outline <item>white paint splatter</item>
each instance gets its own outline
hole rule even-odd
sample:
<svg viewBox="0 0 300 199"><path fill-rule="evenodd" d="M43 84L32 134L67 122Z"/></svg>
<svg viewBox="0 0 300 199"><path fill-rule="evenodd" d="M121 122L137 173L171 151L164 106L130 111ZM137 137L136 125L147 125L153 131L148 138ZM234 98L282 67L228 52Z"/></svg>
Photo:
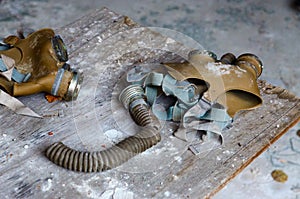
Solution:
<svg viewBox="0 0 300 199"><path fill-rule="evenodd" d="M175 40L171 38L167 38L166 43L167 44L175 43L176 41Z"/></svg>
<svg viewBox="0 0 300 199"><path fill-rule="evenodd" d="M232 69L232 65L224 64L211 63L209 62L205 67L210 71L214 73L215 75L219 76L227 74L230 74L230 70Z"/></svg>
<svg viewBox="0 0 300 199"><path fill-rule="evenodd" d="M226 154L228 154L226 155L233 154L233 151L226 150L221 153Z"/></svg>
<svg viewBox="0 0 300 199"><path fill-rule="evenodd" d="M101 195L99 199L111 199L114 193L114 190L110 190L112 189L108 190L107 190L103 193Z"/></svg>
<svg viewBox="0 0 300 199"><path fill-rule="evenodd" d="M45 180L45 183L41 186L41 190L45 192L45 191L49 191L51 189L52 185L52 179L51 178L47 178L49 179Z"/></svg>
<svg viewBox="0 0 300 199"><path fill-rule="evenodd" d="M173 178L175 181L179 179L179 177L175 175L173 175Z"/></svg>
<svg viewBox="0 0 300 199"><path fill-rule="evenodd" d="M69 28L69 32L71 33L75 33L76 29L74 28Z"/></svg>
<svg viewBox="0 0 300 199"><path fill-rule="evenodd" d="M174 159L179 163L183 162L182 161L182 157L180 156L175 156Z"/></svg>
<svg viewBox="0 0 300 199"><path fill-rule="evenodd" d="M113 196L114 199L133 199L134 197L134 196L133 192L127 190L123 188L116 188Z"/></svg>
<svg viewBox="0 0 300 199"><path fill-rule="evenodd" d="M167 192L164 192L164 196L166 197L170 197L171 193L169 191L165 191Z"/></svg>
<svg viewBox="0 0 300 199"><path fill-rule="evenodd" d="M88 183L89 182L83 181L82 180L82 184L79 185L75 184L71 184L75 189L76 187L76 190L84 196L86 197L84 198L99 198L99 193L98 191L93 189Z"/></svg>
<svg viewBox="0 0 300 199"><path fill-rule="evenodd" d="M241 68L237 66L227 64L217 63L208 63L205 67L210 71L216 75L217 76L228 75L232 72L234 72L239 78L243 76L244 73L248 73L247 72L246 70Z"/></svg>
<svg viewBox="0 0 300 199"><path fill-rule="evenodd" d="M111 129L109 130L104 133L112 142L117 143L124 139L124 134L122 132L115 129Z"/></svg>

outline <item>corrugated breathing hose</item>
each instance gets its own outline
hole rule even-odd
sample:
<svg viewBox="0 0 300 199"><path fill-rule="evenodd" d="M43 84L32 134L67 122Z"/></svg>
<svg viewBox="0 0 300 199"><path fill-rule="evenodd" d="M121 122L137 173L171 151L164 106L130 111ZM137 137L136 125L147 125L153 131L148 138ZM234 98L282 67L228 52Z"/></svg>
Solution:
<svg viewBox="0 0 300 199"><path fill-rule="evenodd" d="M152 114L150 114L149 108L145 99L144 91L142 87L138 85L131 85L124 89L120 95L120 100L127 109L129 109L130 113L134 121L140 126L140 132L133 136L127 138L112 147L105 150L93 152L75 151L77 150L72 149L60 142L52 144L46 151L46 155L52 162L69 170L83 172L96 172L108 170L116 167L127 161L134 156L150 148L155 145L161 140L160 131L160 125Z"/></svg>

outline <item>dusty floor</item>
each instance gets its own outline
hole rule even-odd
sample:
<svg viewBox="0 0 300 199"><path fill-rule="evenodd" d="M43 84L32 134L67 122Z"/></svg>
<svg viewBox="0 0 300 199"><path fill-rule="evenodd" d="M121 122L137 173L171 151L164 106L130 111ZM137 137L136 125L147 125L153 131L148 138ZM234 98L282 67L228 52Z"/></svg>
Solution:
<svg viewBox="0 0 300 199"><path fill-rule="evenodd" d="M110 0L88 0L84 1L76 0L72 1L62 0L43 0L39 1L29 0L0 0L0 38L12 33L20 27L30 27L36 29L47 27L60 27L71 22L96 8L107 7L118 12L129 16L144 26L169 28L183 33L195 39L206 49L213 51L219 55L228 52L232 52L237 55L246 52L251 52L257 55L263 60L265 68L261 77L271 83L286 88L300 97L300 72L299 68L300 50L299 34L300 30L300 6L297 8L297 1L273 1L269 0L263 1L253 0L249 1L235 0L223 1L219 0L201 1L192 0L180 1L161 1L155 0L138 2L131 0L116 1ZM261 155L219 193L214 198L218 198L260 198L264 199L271 198L281 198L296 199L300 198L300 137L295 134L300 127L298 124ZM286 183L275 182L270 175L274 169L281 169L288 174L289 178Z"/></svg>

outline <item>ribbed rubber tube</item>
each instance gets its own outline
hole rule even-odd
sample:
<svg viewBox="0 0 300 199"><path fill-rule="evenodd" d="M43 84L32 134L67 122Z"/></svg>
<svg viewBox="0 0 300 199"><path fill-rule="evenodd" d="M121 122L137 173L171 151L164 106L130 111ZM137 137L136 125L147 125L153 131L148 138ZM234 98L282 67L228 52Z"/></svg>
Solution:
<svg viewBox="0 0 300 199"><path fill-rule="evenodd" d="M129 111L133 119L140 127L140 132L133 136L127 138L112 147L102 151L94 152L77 151L68 147L61 142L55 143L46 150L46 155L52 162L69 170L81 172L96 172L103 171L114 168L124 163L131 158L157 144L161 140L160 131L160 124L156 119L154 115L150 113L149 108L144 98L143 88L138 85L130 85L121 93L120 98L123 104Z"/></svg>
<svg viewBox="0 0 300 199"><path fill-rule="evenodd" d="M145 126L153 124L153 117L155 117L151 115L146 105L140 104L130 110L130 113L132 118L136 123L137 124L141 126Z"/></svg>
<svg viewBox="0 0 300 199"><path fill-rule="evenodd" d="M140 153L157 144L161 139L160 134L156 127L148 125L147 126L141 127L141 131L137 134L129 137L120 142L112 147L102 151L95 152L91 152L77 151L72 149L60 142L55 143L50 146L46 151L46 156L54 163L65 168L73 171L82 172L98 172L108 170L116 167L124 163L131 158L136 155Z"/></svg>

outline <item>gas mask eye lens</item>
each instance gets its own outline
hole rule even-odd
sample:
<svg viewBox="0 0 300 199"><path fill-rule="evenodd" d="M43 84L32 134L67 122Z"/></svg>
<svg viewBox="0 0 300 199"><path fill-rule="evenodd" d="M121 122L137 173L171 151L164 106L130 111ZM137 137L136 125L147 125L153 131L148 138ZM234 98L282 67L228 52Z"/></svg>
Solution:
<svg viewBox="0 0 300 199"><path fill-rule="evenodd" d="M59 61L64 62L68 61L68 55L66 47L63 41L59 35L57 35L52 38L52 46Z"/></svg>

